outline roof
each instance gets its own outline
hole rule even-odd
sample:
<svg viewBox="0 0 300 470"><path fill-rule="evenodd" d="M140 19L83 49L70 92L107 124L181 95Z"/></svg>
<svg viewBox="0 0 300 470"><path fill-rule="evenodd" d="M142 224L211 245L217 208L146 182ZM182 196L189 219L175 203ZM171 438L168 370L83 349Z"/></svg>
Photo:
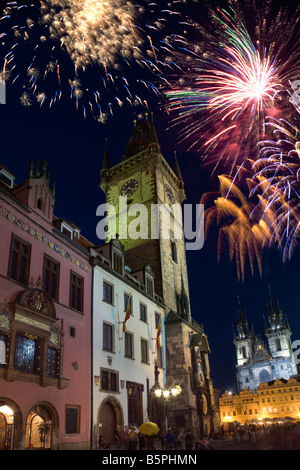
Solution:
<svg viewBox="0 0 300 470"><path fill-rule="evenodd" d="M140 123L135 125L132 132L124 153L123 160L128 159L137 154L143 151L148 149L151 145L155 145L158 151L160 147L154 123L153 118L149 121L148 116L146 113L146 119Z"/></svg>

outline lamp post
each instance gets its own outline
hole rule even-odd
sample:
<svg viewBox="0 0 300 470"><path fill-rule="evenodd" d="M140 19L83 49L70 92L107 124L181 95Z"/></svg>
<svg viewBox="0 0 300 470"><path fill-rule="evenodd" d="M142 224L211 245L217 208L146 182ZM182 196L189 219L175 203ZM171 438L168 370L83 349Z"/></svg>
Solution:
<svg viewBox="0 0 300 470"><path fill-rule="evenodd" d="M154 365L154 370L155 382L153 387L151 388L149 397L152 404L148 409L148 414L156 421L163 422L167 428L168 415L167 417L167 409L170 402L173 398L175 398L183 392L179 384L164 388L159 384L158 378L159 374L157 363L155 360ZM163 409L163 413L161 412ZM152 405L157 404L154 406Z"/></svg>
<svg viewBox="0 0 300 470"><path fill-rule="evenodd" d="M175 385L169 388L163 388L159 387L154 390L155 395L156 399L157 399L163 402L164 415L165 425L167 429L168 427L168 410L169 404L171 399L176 397L181 394L182 390L180 386L179 385Z"/></svg>

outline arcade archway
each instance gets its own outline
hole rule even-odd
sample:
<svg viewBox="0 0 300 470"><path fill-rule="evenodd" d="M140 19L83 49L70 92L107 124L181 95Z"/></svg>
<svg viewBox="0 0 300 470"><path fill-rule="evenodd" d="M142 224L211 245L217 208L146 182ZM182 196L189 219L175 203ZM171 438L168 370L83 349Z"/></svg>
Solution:
<svg viewBox="0 0 300 470"><path fill-rule="evenodd" d="M52 449L56 447L56 445L58 434L58 416L56 410L49 403L39 403L32 408L27 416L25 434L25 449L31 450L40 449Z"/></svg>
<svg viewBox="0 0 300 470"><path fill-rule="evenodd" d="M17 449L21 447L22 439L22 418L20 410L18 406L11 400L7 398L0 398L0 450L10 450Z"/></svg>
<svg viewBox="0 0 300 470"><path fill-rule="evenodd" d="M104 442L111 444L114 443L114 432L116 424L121 429L123 429L123 414L121 406L119 402L113 397L110 397L101 403L98 414L98 442L99 440L99 436L102 436Z"/></svg>

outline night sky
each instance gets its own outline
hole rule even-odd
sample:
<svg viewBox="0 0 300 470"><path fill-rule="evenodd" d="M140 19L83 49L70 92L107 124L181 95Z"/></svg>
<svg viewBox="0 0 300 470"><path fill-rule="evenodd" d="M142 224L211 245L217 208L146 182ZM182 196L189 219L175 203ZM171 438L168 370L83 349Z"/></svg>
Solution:
<svg viewBox="0 0 300 470"><path fill-rule="evenodd" d="M73 222L82 229L82 234L92 242L98 244L96 233L97 218L96 209L104 200L104 195L99 187L101 166L106 137L112 165L119 163L132 129L135 109L127 104L115 112L103 125L88 116L85 120L82 114L74 109L74 103L63 100L51 108L35 106L29 107L21 106L14 86L7 85L7 104L0 107L1 133L1 155L0 162L14 173L18 184L26 178L30 160L47 160L52 179L56 181L56 194L55 215ZM256 272L254 276L247 270L244 282L238 282L235 261L230 263L226 250L217 263L216 237L210 235L201 250L187 252L187 257L192 316L204 326L212 352L210 357L211 373L215 388L236 390L235 353L232 324L235 324L237 309L237 295L256 334L263 334L263 315L267 316L268 288L270 284L274 298L278 300L283 313L287 315L293 333L292 341L300 339L299 248L294 254L291 260L283 264L280 251L274 249L264 252L262 277ZM215 178L211 178L209 168L201 166L198 154L186 151L177 145L176 132L169 130L169 118L160 108L157 98L147 96L155 122L162 153L172 167L175 149L184 181L187 198L186 203L199 204L202 193L215 188Z"/></svg>

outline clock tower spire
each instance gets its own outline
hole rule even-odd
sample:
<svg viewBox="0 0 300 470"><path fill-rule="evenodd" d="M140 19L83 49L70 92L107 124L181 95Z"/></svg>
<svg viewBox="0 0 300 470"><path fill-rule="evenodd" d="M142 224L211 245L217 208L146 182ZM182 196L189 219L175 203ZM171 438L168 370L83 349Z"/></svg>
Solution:
<svg viewBox="0 0 300 470"><path fill-rule="evenodd" d="M180 304L174 300L180 298L183 282L185 289L185 315L190 316L188 280L181 209L181 205L185 198L184 186L176 155L174 171L162 155L153 118L146 114L145 119L139 123L135 122L128 142L120 162L113 166L105 164L101 171L101 181L100 186L106 196L106 203L114 207L116 215L116 224L109 227L107 233L108 240L115 237L117 232L125 250L125 261L134 271L138 271L148 264L152 267L155 277L155 292L162 297L168 308L176 312ZM167 223L169 228L168 237L164 236ZM136 229L132 237L132 228ZM105 151L105 161L107 156Z"/></svg>

